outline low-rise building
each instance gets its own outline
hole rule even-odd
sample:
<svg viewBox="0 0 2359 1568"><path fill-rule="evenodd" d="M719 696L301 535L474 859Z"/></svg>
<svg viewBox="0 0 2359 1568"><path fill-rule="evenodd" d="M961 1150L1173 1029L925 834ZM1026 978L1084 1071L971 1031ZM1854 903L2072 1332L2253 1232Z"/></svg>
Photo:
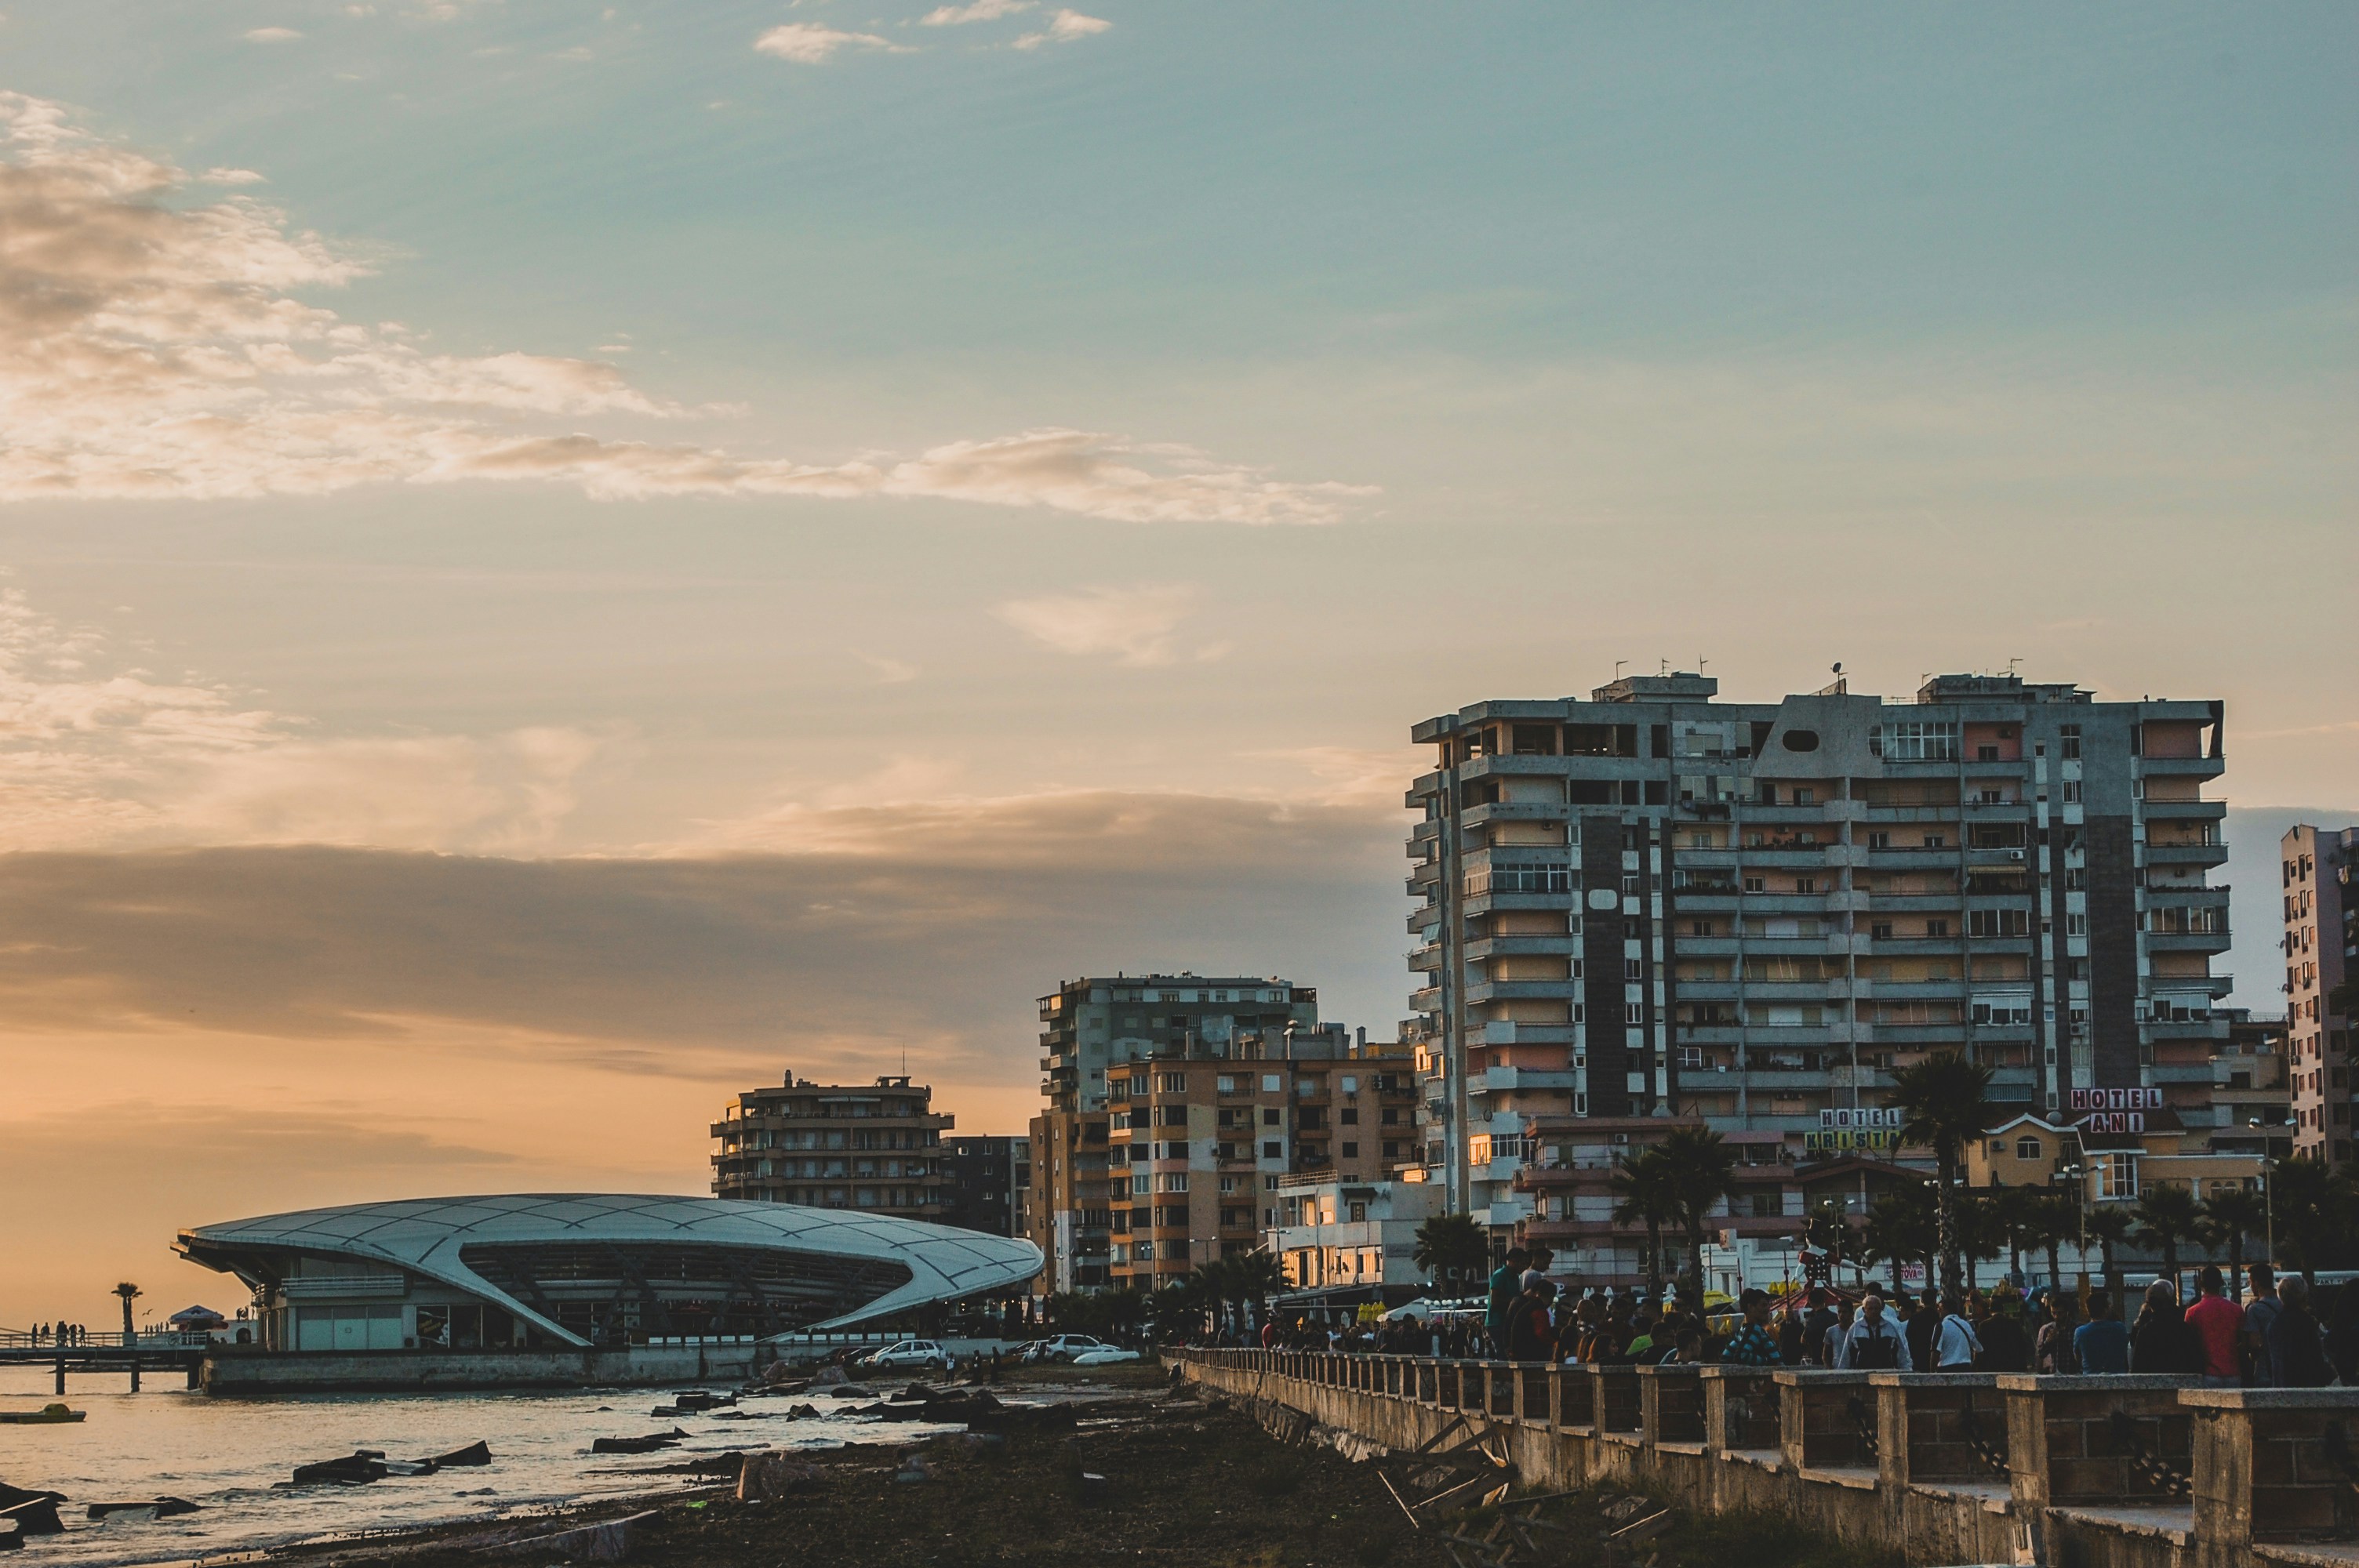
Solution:
<svg viewBox="0 0 2359 1568"><path fill-rule="evenodd" d="M788 1074L780 1086L745 1091L710 1129L720 1146L713 1157L715 1196L875 1212L900 1217L941 1222L946 1217L940 1143L955 1119L931 1110L931 1089L905 1076L879 1076L871 1086L822 1085Z"/></svg>
<svg viewBox="0 0 2359 1568"><path fill-rule="evenodd" d="M1429 1182L1350 1180L1322 1173L1281 1176L1277 1191L1278 1224L1264 1232L1263 1246L1277 1258L1292 1288L1397 1304L1422 1292L1424 1276L1414 1259L1419 1227L1443 1212L1443 1189Z"/></svg>

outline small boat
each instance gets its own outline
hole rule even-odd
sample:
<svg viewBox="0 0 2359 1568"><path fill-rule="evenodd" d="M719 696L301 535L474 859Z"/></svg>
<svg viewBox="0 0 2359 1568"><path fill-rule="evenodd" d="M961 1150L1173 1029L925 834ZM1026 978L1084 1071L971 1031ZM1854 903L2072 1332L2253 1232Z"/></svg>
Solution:
<svg viewBox="0 0 2359 1568"><path fill-rule="evenodd" d="M0 1424L53 1424L82 1422L86 1417L87 1411L71 1410L63 1402L53 1402L38 1411L0 1411Z"/></svg>

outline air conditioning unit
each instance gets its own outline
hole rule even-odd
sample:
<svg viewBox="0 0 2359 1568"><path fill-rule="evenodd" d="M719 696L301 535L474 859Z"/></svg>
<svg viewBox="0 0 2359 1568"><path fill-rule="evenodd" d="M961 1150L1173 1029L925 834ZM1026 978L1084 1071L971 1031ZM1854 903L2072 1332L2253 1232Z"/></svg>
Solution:
<svg viewBox="0 0 2359 1568"><path fill-rule="evenodd" d="M1611 1143L1617 1145L1627 1145L1630 1141L1630 1135L1626 1132L1615 1132L1611 1135Z"/></svg>
<svg viewBox="0 0 2359 1568"><path fill-rule="evenodd" d="M2021 862L2026 860L2026 851L2020 849L2008 850L2008 858L2011 861Z"/></svg>

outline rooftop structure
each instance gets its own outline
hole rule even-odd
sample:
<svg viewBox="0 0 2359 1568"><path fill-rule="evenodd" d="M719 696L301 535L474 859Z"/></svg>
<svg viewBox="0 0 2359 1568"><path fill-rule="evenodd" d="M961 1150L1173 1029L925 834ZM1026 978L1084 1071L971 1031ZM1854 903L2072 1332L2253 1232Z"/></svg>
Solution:
<svg viewBox="0 0 2359 1568"><path fill-rule="evenodd" d="M253 1291L267 1348L307 1351L625 1346L676 1336L771 1335L847 1325L1020 1285L1040 1269L1039 1252L1027 1242L884 1217L688 1196L566 1194L433 1198L352 1205L197 1227L180 1234L176 1249L190 1260L237 1276Z"/></svg>
<svg viewBox="0 0 2359 1568"><path fill-rule="evenodd" d="M2348 1166L2353 1157L2350 1016L2334 1007L2335 994L2359 960L2359 827L2332 832L2299 824L2283 835L2280 845L2284 917L2283 937L2295 1154L2338 1167Z"/></svg>

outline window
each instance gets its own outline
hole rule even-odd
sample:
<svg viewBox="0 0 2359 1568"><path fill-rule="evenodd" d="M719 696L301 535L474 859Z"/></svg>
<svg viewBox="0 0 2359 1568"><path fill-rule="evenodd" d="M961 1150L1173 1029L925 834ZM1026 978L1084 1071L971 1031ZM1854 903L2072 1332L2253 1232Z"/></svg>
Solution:
<svg viewBox="0 0 2359 1568"><path fill-rule="evenodd" d="M1280 1076L1275 1074L1266 1074L1262 1076L1262 1087L1265 1092L1278 1092L1282 1087Z"/></svg>
<svg viewBox="0 0 2359 1568"><path fill-rule="evenodd" d="M1630 1002L1625 1005L1625 1022L1629 1025L1642 1025L1644 1022L1644 1004L1639 1002Z"/></svg>
<svg viewBox="0 0 2359 1568"><path fill-rule="evenodd" d="M1358 1125L1359 1113L1356 1108L1346 1107L1339 1111L1339 1122L1343 1125Z"/></svg>
<svg viewBox="0 0 2359 1568"><path fill-rule="evenodd" d="M1625 958L1625 980L1636 981L1644 979L1644 965L1642 960L1637 958Z"/></svg>
<svg viewBox="0 0 2359 1568"><path fill-rule="evenodd" d="M1763 893L1766 890L1765 879L1757 876L1748 876L1744 879L1744 891L1747 893Z"/></svg>
<svg viewBox="0 0 2359 1568"><path fill-rule="evenodd" d="M2062 802L2066 804L2080 803L2082 799L2081 781L2069 780L2062 783Z"/></svg>
<svg viewBox="0 0 2359 1568"><path fill-rule="evenodd" d="M1160 1179L1160 1190L1166 1193L1186 1193L1189 1189L1189 1176L1186 1172L1166 1173Z"/></svg>
<svg viewBox="0 0 2359 1568"><path fill-rule="evenodd" d="M1871 935L1875 940L1888 940L1893 938L1895 935L1894 923L1887 921L1871 923Z"/></svg>
<svg viewBox="0 0 2359 1568"><path fill-rule="evenodd" d="M1796 786L1792 792L1792 804L1799 806L1806 806L1815 804L1815 790L1810 786Z"/></svg>
<svg viewBox="0 0 2359 1568"><path fill-rule="evenodd" d="M2018 1140L2016 1148L2016 1154L2018 1159L2028 1161L2037 1161L2042 1157L2043 1146L2037 1138L2027 1136Z"/></svg>
<svg viewBox="0 0 2359 1568"><path fill-rule="evenodd" d="M1187 1075L1183 1072L1167 1072L1157 1075L1158 1091L1164 1093L1185 1093L1187 1087Z"/></svg>
<svg viewBox="0 0 2359 1568"><path fill-rule="evenodd" d="M2079 759L2082 755L2082 730L2079 725L2067 724L2060 727L2060 758L2066 760Z"/></svg>
<svg viewBox="0 0 2359 1568"><path fill-rule="evenodd" d="M1930 938L1946 938L1950 934L1950 922L1944 918L1929 918L1926 922L1926 935Z"/></svg>
<svg viewBox="0 0 2359 1568"><path fill-rule="evenodd" d="M1946 848L1946 835L1939 833L1928 833L1921 836L1921 849L1937 849Z"/></svg>
<svg viewBox="0 0 2359 1568"><path fill-rule="evenodd" d="M1817 878L1804 876L1794 879L1794 892L1799 894L1811 894L1818 891Z"/></svg>
<svg viewBox="0 0 2359 1568"><path fill-rule="evenodd" d="M1262 1145L1262 1157L1267 1159L1282 1158L1282 1143L1275 1141L1265 1141Z"/></svg>
<svg viewBox="0 0 2359 1568"><path fill-rule="evenodd" d="M1790 752L1806 753L1819 750L1820 739L1816 731L1798 729L1786 731L1782 738L1782 743L1785 749ZM1797 804L1808 804L1799 800Z"/></svg>
<svg viewBox="0 0 2359 1568"><path fill-rule="evenodd" d="M2100 1197L2106 1200L2131 1200L2138 1196L2137 1162L2136 1156L2123 1154L2098 1155L2095 1161L2100 1180Z"/></svg>
<svg viewBox="0 0 2359 1568"><path fill-rule="evenodd" d="M1870 752L1888 761L1954 762L1958 760L1959 725L1954 721L1908 721L1886 722L1870 732Z"/></svg>
<svg viewBox="0 0 2359 1568"><path fill-rule="evenodd" d="M1229 1094L1236 1092L1237 1080L1234 1076L1223 1075L1217 1077L1217 1093Z"/></svg>
<svg viewBox="0 0 2359 1568"><path fill-rule="evenodd" d="M1264 1108L1262 1113L1262 1124L1266 1127L1274 1127L1282 1125L1281 1112L1277 1108Z"/></svg>
<svg viewBox="0 0 2359 1568"><path fill-rule="evenodd" d="M1347 1159L1358 1157L1359 1146L1355 1141L1345 1141L1341 1146L1342 1157Z"/></svg>
<svg viewBox="0 0 2359 1568"><path fill-rule="evenodd" d="M1707 920L1695 920L1690 922L1690 935L1694 937L1712 937L1714 934L1715 926L1713 922Z"/></svg>
<svg viewBox="0 0 2359 1568"><path fill-rule="evenodd" d="M1870 832L1868 847L1872 850L1885 850L1891 849L1891 837L1888 831Z"/></svg>

